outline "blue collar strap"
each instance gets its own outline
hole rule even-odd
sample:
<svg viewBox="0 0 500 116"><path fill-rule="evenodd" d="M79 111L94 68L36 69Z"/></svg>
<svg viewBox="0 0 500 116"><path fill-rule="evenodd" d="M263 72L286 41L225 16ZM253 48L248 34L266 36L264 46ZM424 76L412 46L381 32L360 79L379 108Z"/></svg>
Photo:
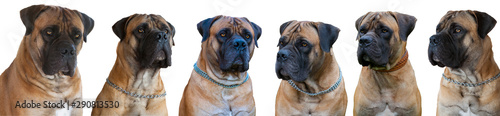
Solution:
<svg viewBox="0 0 500 116"><path fill-rule="evenodd" d="M292 80L288 80L288 83L295 89L310 96L315 96L328 93L334 90L339 86L342 79L342 73L340 69L340 66L339 69L339 77L336 83L329 88L329 89L322 91L321 91L317 93L310 93L300 89Z"/></svg>
<svg viewBox="0 0 500 116"><path fill-rule="evenodd" d="M248 72L245 79L242 83L239 84L229 85L227 85L223 84L216 81L210 77L209 77L207 73L198 68L197 63L194 64L194 69L199 75L212 82L216 84L225 88L234 88L239 86L245 83L249 78Z"/></svg>

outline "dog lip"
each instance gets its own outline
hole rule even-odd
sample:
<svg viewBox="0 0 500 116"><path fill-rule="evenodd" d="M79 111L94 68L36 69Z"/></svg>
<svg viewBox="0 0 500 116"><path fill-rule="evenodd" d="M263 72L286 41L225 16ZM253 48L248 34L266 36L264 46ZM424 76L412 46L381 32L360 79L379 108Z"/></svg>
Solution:
<svg viewBox="0 0 500 116"><path fill-rule="evenodd" d="M166 53L162 50L158 52L156 56L156 60L165 60L166 58Z"/></svg>

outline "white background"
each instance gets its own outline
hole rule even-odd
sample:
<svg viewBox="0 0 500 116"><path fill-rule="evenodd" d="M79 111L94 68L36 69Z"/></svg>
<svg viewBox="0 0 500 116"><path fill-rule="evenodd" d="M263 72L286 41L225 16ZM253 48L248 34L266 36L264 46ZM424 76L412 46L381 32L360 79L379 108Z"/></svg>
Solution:
<svg viewBox="0 0 500 116"><path fill-rule="evenodd" d="M19 45L25 32L25 28L20 19L19 11L28 6L38 4L47 4L63 6L85 13L95 20L95 25L78 57L78 64L83 84L83 100L94 100L102 88L116 58L116 46L119 41L110 27L117 21L134 13L149 13L161 15L175 27L177 32L174 38L176 46L173 47L172 66L161 70L161 74L167 93L167 106L169 115L178 116L178 107L184 88L188 81L193 65L197 59L200 51L201 39L196 27L197 22L220 14L233 16L246 17L261 27L263 31L259 42L260 48L255 49L253 58L250 63L249 73L253 82L254 97L256 102L257 115L262 116L274 115L275 97L280 81L275 75L274 66L278 49L279 27L282 23L291 20L300 20L319 21L331 24L341 29L339 38L333 46L336 58L343 72L345 79L346 90L348 94L348 103L346 115L351 116L353 111L353 96L361 68L357 61L356 54L357 42L355 38L357 33L354 26L355 20L369 11L395 11L412 15L418 19L414 30L408 38L408 45L409 57L415 71L418 86L422 95L423 115L428 116L435 115L438 89L443 68L432 66L427 59L428 38L435 33L435 28L441 17L449 10L465 10L470 9L486 12L500 21L499 2L478 0L389 0L331 0L327 1L313 0L284 0L280 1L262 0L247 1L241 0L164 0L158 1L136 0L121 0L117 1L99 0L14 0L12 1L0 1L0 72L6 69L14 59ZM500 31L497 26L488 34L492 39L494 52L500 52ZM91 109L84 109L84 115L90 115ZM500 59L500 55L495 53L495 59Z"/></svg>

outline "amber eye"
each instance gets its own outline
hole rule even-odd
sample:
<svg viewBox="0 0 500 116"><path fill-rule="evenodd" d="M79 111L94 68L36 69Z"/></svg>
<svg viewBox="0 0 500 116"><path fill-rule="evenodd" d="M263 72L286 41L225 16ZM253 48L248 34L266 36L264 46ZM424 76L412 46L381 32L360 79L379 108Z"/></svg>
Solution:
<svg viewBox="0 0 500 116"><path fill-rule="evenodd" d="M247 39L251 37L248 35L245 36Z"/></svg>
<svg viewBox="0 0 500 116"><path fill-rule="evenodd" d="M76 37L74 38L79 38L81 36L78 34L74 36Z"/></svg>
<svg viewBox="0 0 500 116"><path fill-rule="evenodd" d="M388 32L388 30L386 29L382 29L383 34L384 33Z"/></svg>
<svg viewBox="0 0 500 116"><path fill-rule="evenodd" d="M227 35L225 33L221 33L220 35L221 37L225 37Z"/></svg>
<svg viewBox="0 0 500 116"><path fill-rule="evenodd" d="M143 29L139 29L138 31L139 33L143 33L145 31Z"/></svg>
<svg viewBox="0 0 500 116"><path fill-rule="evenodd" d="M360 33L365 33L365 31L364 30L360 30Z"/></svg>
<svg viewBox="0 0 500 116"><path fill-rule="evenodd" d="M308 45L306 42L302 42L302 46L305 47Z"/></svg>
<svg viewBox="0 0 500 116"><path fill-rule="evenodd" d="M285 44L281 41L278 43L281 45Z"/></svg>
<svg viewBox="0 0 500 116"><path fill-rule="evenodd" d="M457 33L461 32L461 29L455 29L456 34Z"/></svg>
<svg viewBox="0 0 500 116"><path fill-rule="evenodd" d="M52 31L47 31L46 34L51 35L52 35Z"/></svg>
<svg viewBox="0 0 500 116"><path fill-rule="evenodd" d="M168 33L168 30L166 30L165 33Z"/></svg>

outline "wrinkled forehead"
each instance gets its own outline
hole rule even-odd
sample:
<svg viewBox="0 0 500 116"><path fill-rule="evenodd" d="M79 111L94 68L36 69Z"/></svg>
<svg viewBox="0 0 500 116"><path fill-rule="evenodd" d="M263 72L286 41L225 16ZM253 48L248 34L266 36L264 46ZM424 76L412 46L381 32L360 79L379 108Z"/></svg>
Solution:
<svg viewBox="0 0 500 116"><path fill-rule="evenodd" d="M295 21L288 25L288 27L283 31L285 32L281 35L287 37L288 37L291 39L296 39L302 37L308 39L318 38L318 33L316 27L317 23L316 22L306 21Z"/></svg>
<svg viewBox="0 0 500 116"><path fill-rule="evenodd" d="M168 27L166 20L164 20L161 16L152 14L148 15L144 14L138 14L131 16L128 20L126 26L127 24L127 31L129 32L135 29L136 29L136 27L144 26L151 29L163 29Z"/></svg>
<svg viewBox="0 0 500 116"><path fill-rule="evenodd" d="M362 21L360 27L363 27L367 29L373 29L375 28L381 24L389 27L392 29L394 29L398 27L396 19L395 20L394 16L387 12L374 12L367 14L363 20Z"/></svg>
<svg viewBox="0 0 500 116"><path fill-rule="evenodd" d="M245 18L241 17L235 17L223 16L213 23L211 28L210 31L215 33L221 29L225 28L229 28L231 30L236 31L238 32L244 30L242 29L246 29L249 31L253 34L253 30L252 26L251 26L249 21Z"/></svg>
<svg viewBox="0 0 500 116"><path fill-rule="evenodd" d="M457 24L465 28L472 28L476 27L475 24L476 26L475 18L467 12L465 11L449 11L446 15L442 17L439 24L438 25L438 29L441 25L441 27L450 27L450 25Z"/></svg>
<svg viewBox="0 0 500 116"><path fill-rule="evenodd" d="M50 6L36 18L34 25L37 28L43 28L47 26L63 26L59 28L64 28L75 27L81 29L82 31L84 27L80 17L80 15L78 11L55 6Z"/></svg>

